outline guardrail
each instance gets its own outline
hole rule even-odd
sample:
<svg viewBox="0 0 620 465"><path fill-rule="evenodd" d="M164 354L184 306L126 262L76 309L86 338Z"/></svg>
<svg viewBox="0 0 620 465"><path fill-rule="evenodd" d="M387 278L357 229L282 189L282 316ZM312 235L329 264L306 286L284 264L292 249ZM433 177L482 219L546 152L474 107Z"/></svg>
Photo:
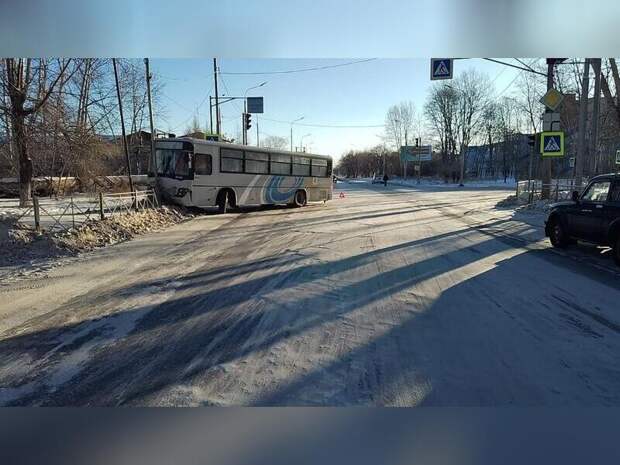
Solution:
<svg viewBox="0 0 620 465"><path fill-rule="evenodd" d="M530 203L536 200L540 200L542 196L542 192L546 187L549 192L549 198L555 201L570 200L574 190L577 190L574 180L570 179L571 180L555 180L548 184L543 184L540 180L524 181L519 181L517 184L516 194L518 198L526 200Z"/></svg>
<svg viewBox="0 0 620 465"><path fill-rule="evenodd" d="M67 231L73 228L78 224L91 219L103 219L107 216L111 216L158 207L157 198L153 190L106 194L100 193L96 196L76 196L60 197L56 199L33 197L31 206L19 208L17 199L0 199L0 213L11 216L13 221L31 225L38 231L44 229L48 231L63 230Z"/></svg>

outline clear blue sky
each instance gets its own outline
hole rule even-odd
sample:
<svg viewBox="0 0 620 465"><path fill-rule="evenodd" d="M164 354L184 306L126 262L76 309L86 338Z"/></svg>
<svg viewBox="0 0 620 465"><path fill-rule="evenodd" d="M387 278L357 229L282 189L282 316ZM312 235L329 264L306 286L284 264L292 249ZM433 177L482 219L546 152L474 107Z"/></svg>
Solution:
<svg viewBox="0 0 620 465"><path fill-rule="evenodd" d="M290 124L285 122L305 116L294 128L294 144L299 145L300 137L306 135L304 143L312 152L329 154L337 158L350 149L362 149L379 143L383 127L353 128L326 128L313 125L330 125L335 126L356 125L365 126L382 125L389 106L408 100L414 102L417 110L421 111L431 82L429 78L430 59L379 59L330 69L284 74L254 75L237 75L225 73L276 71L325 66L361 60L353 59L218 59L220 73L219 95L243 95L248 88L267 81L263 87L250 91L247 95L264 96L265 114L252 116L254 125L250 132L250 144L255 143L255 127L257 119L261 138L270 134L290 138ZM209 95L214 95L212 65L212 59L152 59L152 68L165 84L161 101L167 112L165 121L157 121L156 125L180 134L190 125L194 114L198 114L203 127L209 122ZM488 74L499 94L513 81L503 95L509 95L515 86L514 80L518 70L479 59L455 61L455 75L473 67ZM234 138L240 133L242 100L222 105L223 130Z"/></svg>

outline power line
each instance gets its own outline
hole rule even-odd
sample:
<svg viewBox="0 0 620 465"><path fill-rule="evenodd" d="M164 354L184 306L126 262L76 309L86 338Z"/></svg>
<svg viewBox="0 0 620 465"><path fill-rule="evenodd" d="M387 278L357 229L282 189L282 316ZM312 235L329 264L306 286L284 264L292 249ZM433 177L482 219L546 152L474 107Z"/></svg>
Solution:
<svg viewBox="0 0 620 465"><path fill-rule="evenodd" d="M522 68L521 72L517 73L513 79L511 81L502 91L497 94L496 98L499 97L505 93L520 76L523 70ZM535 59L529 64L523 64L528 67L529 67L537 60Z"/></svg>
<svg viewBox="0 0 620 465"><path fill-rule="evenodd" d="M206 93L206 94L204 98L203 99L194 110L190 116L178 125L172 128L171 130L175 130L186 124L195 116L198 111L206 101L209 96L211 92L212 88ZM184 107L182 108L186 109L189 113L191 111ZM175 101L169 97L168 98L173 101ZM181 105L177 102L174 102L179 105ZM166 94L161 94L164 95Z"/></svg>
<svg viewBox="0 0 620 465"><path fill-rule="evenodd" d="M532 69L533 68L527 68L519 66L509 63L494 59L488 58L482 58L485 60L500 64L518 69L541 75L546 77L546 74Z"/></svg>
<svg viewBox="0 0 620 465"><path fill-rule="evenodd" d="M189 108L184 105L180 103L163 92L160 94L169 100L174 103L178 106L186 111L191 111Z"/></svg>
<svg viewBox="0 0 620 465"><path fill-rule="evenodd" d="M341 124L323 124L301 123L295 123L296 126L312 127L327 128L339 129L340 128L373 128L384 127L384 124L357 125L355 124L351 125ZM261 120L271 121L274 122L286 124L291 124L291 121L280 120L276 119L261 117Z"/></svg>
<svg viewBox="0 0 620 465"><path fill-rule="evenodd" d="M288 70L271 71L259 72L220 72L219 75L262 75L285 74L314 71L322 70L346 66L378 60L375 58L370 58L368 59L358 60L356 61L332 65L327 65L315 67L294 69Z"/></svg>

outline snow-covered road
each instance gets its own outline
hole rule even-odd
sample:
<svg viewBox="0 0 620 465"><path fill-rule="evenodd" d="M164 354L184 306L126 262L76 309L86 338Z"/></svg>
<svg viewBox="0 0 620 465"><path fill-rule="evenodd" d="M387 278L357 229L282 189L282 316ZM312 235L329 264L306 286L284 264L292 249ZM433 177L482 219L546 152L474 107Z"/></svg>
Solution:
<svg viewBox="0 0 620 465"><path fill-rule="evenodd" d="M219 216L203 216L161 232L101 250L50 271L47 276L0 286L0 405L431 405L482 406L620 405L620 275L609 257L595 249L581 247L564 252L553 251L542 236L539 219L494 206L511 192L494 188L416 188L339 183L333 201L297 209L264 209Z"/></svg>

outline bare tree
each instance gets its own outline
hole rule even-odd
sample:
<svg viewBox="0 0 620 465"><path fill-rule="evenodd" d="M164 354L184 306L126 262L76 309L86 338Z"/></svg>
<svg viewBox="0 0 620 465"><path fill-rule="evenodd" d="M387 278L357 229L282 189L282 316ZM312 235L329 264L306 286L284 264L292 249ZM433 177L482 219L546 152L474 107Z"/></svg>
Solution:
<svg viewBox="0 0 620 465"><path fill-rule="evenodd" d="M272 135L269 135L262 139L261 143L263 147L270 148L278 150L286 150L289 145L289 141L284 137Z"/></svg>
<svg viewBox="0 0 620 465"><path fill-rule="evenodd" d="M414 136L415 133L419 133L419 118L417 118L414 104L408 100L392 106L388 110L385 121L385 136L386 142L392 146L397 152L403 144L404 145L409 142L409 138Z"/></svg>
<svg viewBox="0 0 620 465"><path fill-rule="evenodd" d="M27 118L37 114L45 104L57 84L65 74L71 60L58 60L54 78L50 77L51 71L44 60L6 58L3 83L8 100L8 108L3 108L9 115L13 142L18 156L20 205L25 206L31 199L33 171L32 159L30 158L27 137Z"/></svg>
<svg viewBox="0 0 620 465"><path fill-rule="evenodd" d="M616 94L614 97L612 94L612 89L609 83L610 80L607 76L603 75L601 81L601 86L604 97L615 113L620 126L620 97L618 91L620 88L620 76L615 58L609 58L608 62L613 84L613 88Z"/></svg>
<svg viewBox="0 0 620 465"><path fill-rule="evenodd" d="M469 146L483 128L483 119L484 111L491 102L492 87L488 76L473 69L469 69L454 80L454 87L457 91L457 109L456 114L458 130L456 136L460 150L461 164L461 183L464 176L465 157Z"/></svg>
<svg viewBox="0 0 620 465"><path fill-rule="evenodd" d="M445 82L434 84L424 106L424 111L429 127L430 132L436 134L439 143L442 169L444 178L447 182L451 171L455 169L457 120L456 116L456 112L458 101L458 95L456 90Z"/></svg>

